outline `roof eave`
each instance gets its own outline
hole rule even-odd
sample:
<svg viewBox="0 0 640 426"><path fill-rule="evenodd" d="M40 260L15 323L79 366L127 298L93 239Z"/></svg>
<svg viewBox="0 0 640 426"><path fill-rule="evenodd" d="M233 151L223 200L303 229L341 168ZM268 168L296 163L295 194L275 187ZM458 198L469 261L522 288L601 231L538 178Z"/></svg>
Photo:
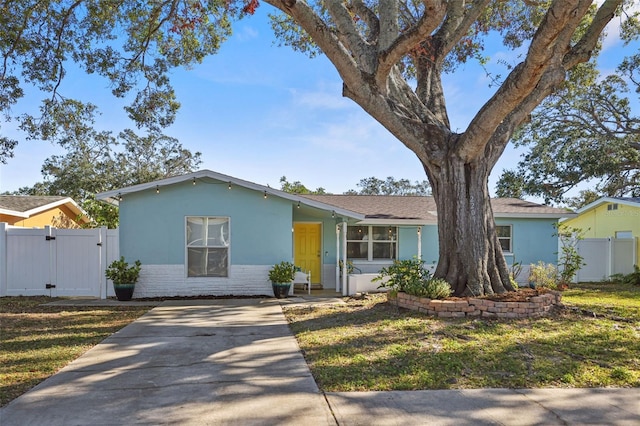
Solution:
<svg viewBox="0 0 640 426"><path fill-rule="evenodd" d="M537 218L544 219L542 218L551 219L572 218L578 215L575 213L568 212L566 213L494 213L494 218L515 218L532 219Z"/></svg>
<svg viewBox="0 0 640 426"><path fill-rule="evenodd" d="M8 209L0 208L0 214L4 214L6 215L24 218L28 218L30 216L29 215L23 212L16 211Z"/></svg>
<svg viewBox="0 0 640 426"><path fill-rule="evenodd" d="M84 222L87 223L90 221L86 212L71 198L68 197L48 204L46 204L24 212L27 218L50 209L65 205Z"/></svg>
<svg viewBox="0 0 640 426"><path fill-rule="evenodd" d="M404 225L411 226L437 225L437 219L432 220L420 218L416 219L386 219L370 218L366 218L357 223L357 225L391 225L400 226Z"/></svg>
<svg viewBox="0 0 640 426"><path fill-rule="evenodd" d="M258 184L208 170L201 170L196 172L174 177L105 192L97 194L96 198L114 205L119 205L119 198L131 193L137 192L194 180L195 179L208 178L225 182L232 186L238 186L274 196L307 206L331 212L333 215L344 216L360 220L364 219L366 215L331 205L306 198L296 194L289 193L266 186Z"/></svg>
<svg viewBox="0 0 640 426"><path fill-rule="evenodd" d="M613 197L603 197L590 203L575 211L578 214L580 214L590 210L599 206L606 203L613 203L625 205L640 208L640 203L632 201L617 198Z"/></svg>

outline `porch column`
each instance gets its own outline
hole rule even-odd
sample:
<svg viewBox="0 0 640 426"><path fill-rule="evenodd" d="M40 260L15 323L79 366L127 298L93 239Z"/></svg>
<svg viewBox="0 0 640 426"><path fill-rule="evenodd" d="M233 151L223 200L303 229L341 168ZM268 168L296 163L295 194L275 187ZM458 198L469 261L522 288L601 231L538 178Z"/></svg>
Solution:
<svg viewBox="0 0 640 426"><path fill-rule="evenodd" d="M422 250L421 231L421 226L418 226L417 229L417 253L418 259L422 259Z"/></svg>
<svg viewBox="0 0 640 426"><path fill-rule="evenodd" d="M347 252L346 248L347 244L347 225L346 221L341 223L342 229L342 245L343 249L342 254L343 265L342 284L342 292L343 296L348 296L347 281L348 276L347 257Z"/></svg>
<svg viewBox="0 0 640 426"><path fill-rule="evenodd" d="M338 223L336 226L336 253L335 276L335 288L336 292L340 291L340 268L339 264L340 260L340 226Z"/></svg>

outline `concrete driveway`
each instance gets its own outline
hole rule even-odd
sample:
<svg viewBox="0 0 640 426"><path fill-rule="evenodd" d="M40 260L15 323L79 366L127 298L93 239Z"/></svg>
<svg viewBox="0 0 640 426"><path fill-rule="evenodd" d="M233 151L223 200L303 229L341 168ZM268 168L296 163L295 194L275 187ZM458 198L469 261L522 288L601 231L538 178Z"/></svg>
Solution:
<svg viewBox="0 0 640 426"><path fill-rule="evenodd" d="M275 299L229 299L177 302L165 302L107 339L32 390L5 406L0 412L0 425L116 425L139 424L315 424L336 424L324 398L320 392L288 327L279 304Z"/></svg>
<svg viewBox="0 0 640 426"><path fill-rule="evenodd" d="M295 340L290 332L278 301L274 299L229 299L225 300L178 301L164 302L139 319L108 338L53 376L0 410L0 425L119 425L142 424L216 425L559 425L640 425L640 389L494 389L388 392L320 393Z"/></svg>

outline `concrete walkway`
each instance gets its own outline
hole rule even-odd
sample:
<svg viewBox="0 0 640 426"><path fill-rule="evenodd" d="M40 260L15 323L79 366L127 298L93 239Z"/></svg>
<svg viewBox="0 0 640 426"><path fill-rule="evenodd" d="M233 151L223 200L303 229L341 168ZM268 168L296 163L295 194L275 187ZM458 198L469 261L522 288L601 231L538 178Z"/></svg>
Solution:
<svg viewBox="0 0 640 426"><path fill-rule="evenodd" d="M524 390L494 389L398 392L329 393L325 396L318 389L282 314L280 303L274 299L216 299L193 301L167 301L105 340L59 372L0 410L0 425L118 425L141 424L216 425L547 425L559 424L640 425L640 389L546 389ZM309 301L288 299L287 303L314 303Z"/></svg>

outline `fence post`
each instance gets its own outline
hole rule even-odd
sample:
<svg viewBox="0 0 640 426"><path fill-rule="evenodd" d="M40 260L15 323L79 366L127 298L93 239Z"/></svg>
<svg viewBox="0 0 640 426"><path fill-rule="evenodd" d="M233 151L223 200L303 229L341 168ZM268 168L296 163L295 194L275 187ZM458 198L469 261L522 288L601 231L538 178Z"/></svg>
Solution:
<svg viewBox="0 0 640 426"><path fill-rule="evenodd" d="M49 296L52 297L58 296L57 295L54 289L57 284L57 278L56 261L57 251L55 241L55 229L48 225L44 225L44 231L45 241L46 239L49 266L48 271L48 277L45 283L43 283L49 290Z"/></svg>
<svg viewBox="0 0 640 426"><path fill-rule="evenodd" d="M607 278L610 278L613 273L614 254L613 247L613 240L612 236L607 238L608 246L608 261L606 265L607 268L606 273Z"/></svg>
<svg viewBox="0 0 640 426"><path fill-rule="evenodd" d="M7 280L7 222L0 222L0 297L8 295L7 294L8 285Z"/></svg>
<svg viewBox="0 0 640 426"><path fill-rule="evenodd" d="M108 266L107 263L108 241L107 232L107 227L103 226L98 229L99 234L100 248L99 268L100 278L100 299L107 299L107 280L104 272Z"/></svg>

